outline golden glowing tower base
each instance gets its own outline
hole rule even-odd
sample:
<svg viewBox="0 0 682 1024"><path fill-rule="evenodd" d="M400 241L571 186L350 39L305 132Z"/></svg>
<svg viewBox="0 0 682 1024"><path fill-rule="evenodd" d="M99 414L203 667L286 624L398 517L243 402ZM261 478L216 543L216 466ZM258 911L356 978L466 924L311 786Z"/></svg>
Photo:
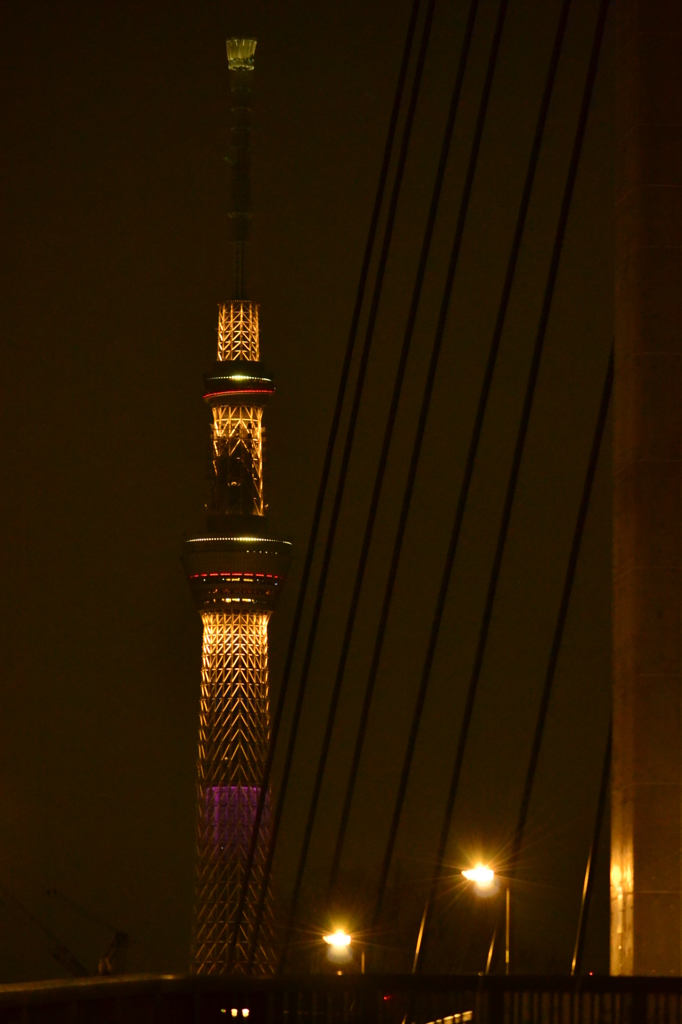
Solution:
<svg viewBox="0 0 682 1024"><path fill-rule="evenodd" d="M198 776L197 869L195 911L194 961L197 973L216 974L244 971L248 965L270 827L268 801L263 821L243 914L231 962L229 956L239 903L244 884L244 873L260 789L257 783L268 743L268 644L267 627L269 614L227 614L203 613L203 645ZM274 955L271 901L268 897L253 960L253 971L257 974L271 973Z"/></svg>

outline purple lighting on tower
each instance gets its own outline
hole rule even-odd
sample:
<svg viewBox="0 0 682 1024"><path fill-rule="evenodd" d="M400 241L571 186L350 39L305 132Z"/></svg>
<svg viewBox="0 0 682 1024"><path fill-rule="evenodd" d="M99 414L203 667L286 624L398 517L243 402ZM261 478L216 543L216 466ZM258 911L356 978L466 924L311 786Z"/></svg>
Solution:
<svg viewBox="0 0 682 1024"><path fill-rule="evenodd" d="M205 825L207 834L213 833L214 850L223 852L226 857L235 856L240 859L246 860L253 830L260 790L258 786L227 785L210 787L205 792ZM259 848L270 830L270 796L268 792L260 826Z"/></svg>

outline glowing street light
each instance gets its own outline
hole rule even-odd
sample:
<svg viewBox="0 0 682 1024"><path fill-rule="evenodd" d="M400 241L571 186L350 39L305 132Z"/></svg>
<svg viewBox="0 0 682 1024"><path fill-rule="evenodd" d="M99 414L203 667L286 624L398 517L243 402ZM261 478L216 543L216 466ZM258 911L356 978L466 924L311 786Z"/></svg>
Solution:
<svg viewBox="0 0 682 1024"><path fill-rule="evenodd" d="M473 882L480 891L488 889L492 886L495 876L494 870L478 862L473 868L462 871L462 875L469 881ZM509 880L505 886L505 973L510 974L510 891ZM496 937L496 930L490 945L486 967L486 975L489 971Z"/></svg>
<svg viewBox="0 0 682 1024"><path fill-rule="evenodd" d="M332 933L321 936L328 947L327 954L327 959L333 963L340 965L348 964L353 960L353 956L350 950L351 936L341 928L338 928ZM362 956L363 968L364 974L364 953ZM341 969L336 973L341 974Z"/></svg>
<svg viewBox="0 0 682 1024"><path fill-rule="evenodd" d="M495 875L494 871L488 866L478 863L473 868L462 871L462 875L468 880L474 882L479 889L487 889L492 885Z"/></svg>

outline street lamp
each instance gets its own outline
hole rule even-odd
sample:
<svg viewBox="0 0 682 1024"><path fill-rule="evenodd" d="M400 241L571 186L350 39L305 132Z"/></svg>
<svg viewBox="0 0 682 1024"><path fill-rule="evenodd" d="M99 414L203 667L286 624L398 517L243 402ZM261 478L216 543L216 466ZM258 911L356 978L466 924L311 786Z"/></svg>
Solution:
<svg viewBox="0 0 682 1024"><path fill-rule="evenodd" d="M349 948L351 944L351 936L342 929L338 929L331 933L323 936L323 940L329 946L327 957L329 960L337 964L346 963L352 959L352 956Z"/></svg>
<svg viewBox="0 0 682 1024"><path fill-rule="evenodd" d="M492 887L495 877L495 872L487 865L477 863L473 868L462 871L462 875L469 881L473 882L478 890L485 891ZM510 889L508 880L505 885L505 974L510 974ZM494 947L495 935L493 935L489 951L486 968L486 974L488 973Z"/></svg>
<svg viewBox="0 0 682 1024"><path fill-rule="evenodd" d="M324 941L333 948L343 948L349 946L351 943L351 936L341 929L338 929L336 932L323 936Z"/></svg>
<svg viewBox="0 0 682 1024"><path fill-rule="evenodd" d="M468 880L474 882L479 889L487 889L492 886L495 876L493 869L478 862L473 868L462 871L462 875Z"/></svg>

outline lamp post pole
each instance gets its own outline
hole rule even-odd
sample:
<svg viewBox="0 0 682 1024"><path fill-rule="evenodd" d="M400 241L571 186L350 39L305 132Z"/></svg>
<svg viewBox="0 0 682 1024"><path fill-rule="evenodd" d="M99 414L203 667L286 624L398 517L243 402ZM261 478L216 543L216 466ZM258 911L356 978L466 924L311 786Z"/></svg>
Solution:
<svg viewBox="0 0 682 1024"><path fill-rule="evenodd" d="M494 881L495 873L489 866L478 864L473 868L462 871L462 875L469 881L474 883L477 888L482 891L490 888ZM511 905L510 880L507 879L504 890L505 906L505 974L510 975L510 931ZM487 960L485 973L489 974L497 933L497 925L490 944Z"/></svg>
<svg viewBox="0 0 682 1024"><path fill-rule="evenodd" d="M507 880L505 891L505 974L509 976L510 970L510 884Z"/></svg>

